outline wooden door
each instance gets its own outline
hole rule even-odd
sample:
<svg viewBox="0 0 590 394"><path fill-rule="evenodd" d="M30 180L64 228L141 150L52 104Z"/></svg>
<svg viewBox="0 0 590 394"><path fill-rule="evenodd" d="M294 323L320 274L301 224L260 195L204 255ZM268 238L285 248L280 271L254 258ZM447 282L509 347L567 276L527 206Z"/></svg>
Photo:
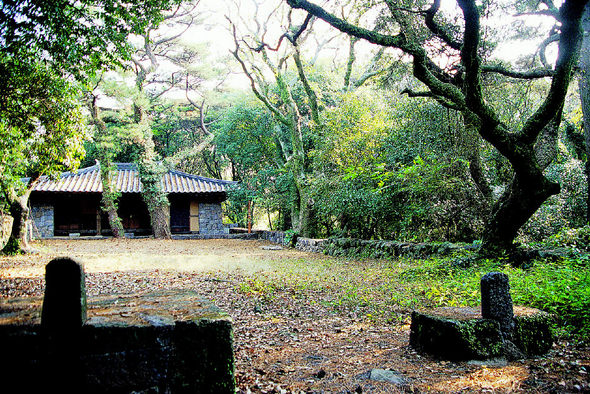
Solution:
<svg viewBox="0 0 590 394"><path fill-rule="evenodd" d="M190 204L190 231L193 232L198 232L199 230L199 203L196 201L191 201Z"/></svg>

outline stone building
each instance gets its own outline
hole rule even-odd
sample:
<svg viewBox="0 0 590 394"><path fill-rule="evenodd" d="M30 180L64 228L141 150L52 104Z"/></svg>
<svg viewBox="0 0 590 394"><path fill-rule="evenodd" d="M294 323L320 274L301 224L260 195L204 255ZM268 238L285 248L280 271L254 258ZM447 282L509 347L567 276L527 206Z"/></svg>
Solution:
<svg viewBox="0 0 590 394"><path fill-rule="evenodd" d="M82 235L109 235L111 232L107 216L101 209L102 187L99 164L81 169L75 173L65 172L55 181L44 178L35 186L30 196L31 216L33 228L32 233L34 238L47 238L55 236ZM235 182L202 177L175 170L170 170L162 176L162 190L167 194L170 205L170 229L173 234L181 234L194 233L212 235L224 233L221 204L227 197L227 187ZM128 163L116 163L117 173L113 178L121 195L118 201L118 211L126 233L145 235L151 233L149 214L141 195L142 187L136 165Z"/></svg>

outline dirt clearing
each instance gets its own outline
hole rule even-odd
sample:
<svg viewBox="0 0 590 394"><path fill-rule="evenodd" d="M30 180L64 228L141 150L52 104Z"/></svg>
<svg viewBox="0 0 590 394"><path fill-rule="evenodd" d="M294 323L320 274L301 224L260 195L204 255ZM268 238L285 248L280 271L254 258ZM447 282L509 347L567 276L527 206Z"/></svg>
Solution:
<svg viewBox="0 0 590 394"><path fill-rule="evenodd" d="M44 267L53 257L66 256L77 258L83 264L87 273L121 271L147 271L151 270L189 272L225 272L240 271L251 273L273 269L272 262L281 259L317 259L318 255L301 252L295 249L269 250L264 248L273 245L265 241L223 240L203 240L104 239L100 240L49 240L34 242L31 246L40 253L30 256L17 256L13 258L0 258L0 267L2 277L23 277L30 278L44 275Z"/></svg>
<svg viewBox="0 0 590 394"><path fill-rule="evenodd" d="M547 357L498 365L444 362L416 354L409 346L408 312L401 310L392 322L373 321L355 304L339 304L334 291L343 280L361 283L367 280L366 272L380 263L339 259L293 250L264 250L269 243L261 241L225 240L171 240L136 239L132 240L54 240L33 243L39 253L33 256L0 257L0 298L42 296L44 285L44 266L55 256L75 257L85 265L87 291L90 297L101 294L139 294L164 289L190 289L206 296L233 318L237 389L240 393L356 393L437 392L586 392L590 389L590 360L587 347L562 341L556 344ZM400 379L397 383L375 379L371 371L382 370Z"/></svg>

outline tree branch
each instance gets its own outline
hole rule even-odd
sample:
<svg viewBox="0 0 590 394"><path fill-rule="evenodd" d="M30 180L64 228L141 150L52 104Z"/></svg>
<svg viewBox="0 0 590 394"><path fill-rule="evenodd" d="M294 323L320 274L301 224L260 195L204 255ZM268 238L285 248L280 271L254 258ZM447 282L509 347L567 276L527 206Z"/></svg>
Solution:
<svg viewBox="0 0 590 394"><path fill-rule="evenodd" d="M374 44L388 47L392 47L400 49L412 56L414 60L414 75L431 89L437 95L442 96L458 105L465 105L464 96L458 88L449 82L453 79L445 74L427 55L425 50L417 43L408 40L406 36L403 32L393 36L383 34L356 26L345 21L329 13L322 8L306 0L287 0L288 4L294 8L302 9L325 21L337 29L343 32L366 40Z"/></svg>
<svg viewBox="0 0 590 394"><path fill-rule="evenodd" d="M534 143L540 133L555 116L555 110L563 101L567 93L567 89L572 76L572 70L576 62L581 38L581 16L583 13L585 2L570 0L566 0L560 8L560 12L562 23L560 37L558 47L558 57L555 70L550 89L544 102L532 116L527 121L523 127L520 134L524 142Z"/></svg>
<svg viewBox="0 0 590 394"><path fill-rule="evenodd" d="M425 23L432 33L433 33L442 40L450 47L456 50L461 51L462 43L456 40L443 28L439 24L435 22L434 18L436 14L440 8L440 0L434 0L432 5L426 12Z"/></svg>
<svg viewBox="0 0 590 394"><path fill-rule="evenodd" d="M234 40L236 46L235 50L230 52L239 63L244 73L250 81L250 85L253 92L259 100L263 102L268 109L274 114L281 123L288 125L290 121L285 117L284 117L280 110L273 105L265 95L261 93L257 87L256 83L244 61L239 54L240 49L235 26L227 16L226 18L230 23Z"/></svg>
<svg viewBox="0 0 590 394"><path fill-rule="evenodd" d="M451 109L459 111L463 109L462 108L451 102L447 100L442 97L434 95L431 91L413 91L407 88L400 92L401 95L405 94L412 98L416 98L421 97L426 98L430 98L435 100L445 107Z"/></svg>
<svg viewBox="0 0 590 394"><path fill-rule="evenodd" d="M528 71L520 71L510 70L503 66L498 64L496 65L484 65L480 68L482 73L495 73L503 75L512 78L529 80L532 79L537 79L545 77L550 77L554 75L553 70L542 68L537 69Z"/></svg>

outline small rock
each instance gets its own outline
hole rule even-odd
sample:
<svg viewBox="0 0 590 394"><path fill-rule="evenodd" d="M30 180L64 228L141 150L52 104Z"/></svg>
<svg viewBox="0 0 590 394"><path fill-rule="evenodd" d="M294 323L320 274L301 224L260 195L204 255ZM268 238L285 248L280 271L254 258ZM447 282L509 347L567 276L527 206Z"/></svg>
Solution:
<svg viewBox="0 0 590 394"><path fill-rule="evenodd" d="M398 385L402 385L406 384L406 379L400 374L394 371L389 370L377 369L372 369L370 372L369 379L377 381L383 381Z"/></svg>
<svg viewBox="0 0 590 394"><path fill-rule="evenodd" d="M283 247L279 246L261 246L260 248L264 250L283 250Z"/></svg>
<svg viewBox="0 0 590 394"><path fill-rule="evenodd" d="M466 363L469 365L488 367L503 367L508 365L507 359L503 358L491 358L493 359L483 360L471 360Z"/></svg>

